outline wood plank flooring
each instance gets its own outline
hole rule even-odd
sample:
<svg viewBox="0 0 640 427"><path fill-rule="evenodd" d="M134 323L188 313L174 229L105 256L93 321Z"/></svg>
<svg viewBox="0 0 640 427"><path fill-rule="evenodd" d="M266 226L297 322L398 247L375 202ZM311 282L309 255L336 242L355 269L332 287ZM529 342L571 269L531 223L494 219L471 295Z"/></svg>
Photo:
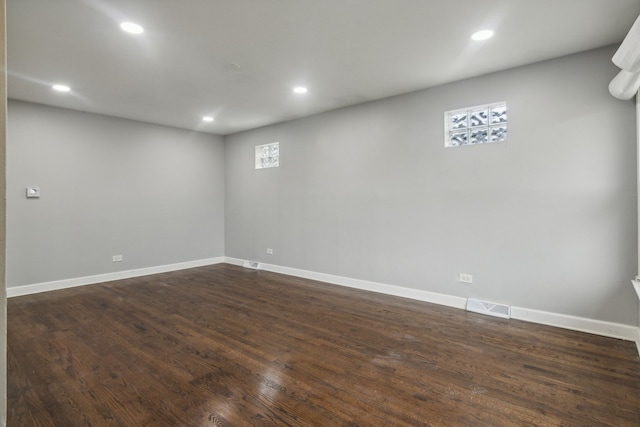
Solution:
<svg viewBox="0 0 640 427"><path fill-rule="evenodd" d="M8 300L8 426L17 426L557 426L640 426L640 360L633 343L512 320L504 320L416 301L360 291L282 275L224 264L15 298Z"/></svg>

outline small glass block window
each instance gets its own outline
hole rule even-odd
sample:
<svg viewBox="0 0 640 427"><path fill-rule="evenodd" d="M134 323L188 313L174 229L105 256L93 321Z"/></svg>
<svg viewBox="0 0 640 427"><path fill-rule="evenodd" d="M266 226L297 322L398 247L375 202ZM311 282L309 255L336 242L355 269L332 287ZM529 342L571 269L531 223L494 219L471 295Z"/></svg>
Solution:
<svg viewBox="0 0 640 427"><path fill-rule="evenodd" d="M277 167L279 166L279 142L275 142L273 143L257 146L256 145L255 152L255 168L258 169Z"/></svg>
<svg viewBox="0 0 640 427"><path fill-rule="evenodd" d="M474 145L495 142L503 142L507 140L507 107L506 102L501 102L445 112L445 147L456 147L466 145Z"/></svg>

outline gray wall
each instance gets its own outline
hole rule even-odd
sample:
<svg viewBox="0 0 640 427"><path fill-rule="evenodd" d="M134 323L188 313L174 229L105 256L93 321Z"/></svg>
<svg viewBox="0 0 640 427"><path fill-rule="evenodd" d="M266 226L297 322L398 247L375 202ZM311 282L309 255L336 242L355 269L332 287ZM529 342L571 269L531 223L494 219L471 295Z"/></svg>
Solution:
<svg viewBox="0 0 640 427"><path fill-rule="evenodd" d="M609 61L615 50L611 47L579 54L229 136L225 140L226 192L226 255L297 268L459 296L481 298L522 307L636 325L637 304L629 280L636 275L637 252L636 161L634 103L617 101L607 93L607 85L617 71ZM509 108L509 142L503 143L444 149L443 111L506 100ZM254 146L280 141L280 168L254 170ZM456 282L457 273L473 273L474 284L467 285ZM266 247L274 248L274 255L266 255Z"/></svg>
<svg viewBox="0 0 640 427"><path fill-rule="evenodd" d="M224 145L221 137L206 134L10 100L8 113L7 270L9 287L224 256ZM40 186L41 199L25 199L26 186ZM112 255L124 255L124 263L112 263Z"/></svg>

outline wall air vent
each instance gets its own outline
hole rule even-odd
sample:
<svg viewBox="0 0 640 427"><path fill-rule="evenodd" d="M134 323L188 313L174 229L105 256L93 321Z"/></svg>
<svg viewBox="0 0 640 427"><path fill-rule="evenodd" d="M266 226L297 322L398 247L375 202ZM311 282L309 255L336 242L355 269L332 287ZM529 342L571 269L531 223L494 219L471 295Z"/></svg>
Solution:
<svg viewBox="0 0 640 427"><path fill-rule="evenodd" d="M469 298L467 302L467 311L479 313L497 317L509 319L511 312L511 307L508 305L496 303Z"/></svg>
<svg viewBox="0 0 640 427"><path fill-rule="evenodd" d="M243 263L243 267L253 269L260 269L260 263L256 261L252 261L246 260Z"/></svg>

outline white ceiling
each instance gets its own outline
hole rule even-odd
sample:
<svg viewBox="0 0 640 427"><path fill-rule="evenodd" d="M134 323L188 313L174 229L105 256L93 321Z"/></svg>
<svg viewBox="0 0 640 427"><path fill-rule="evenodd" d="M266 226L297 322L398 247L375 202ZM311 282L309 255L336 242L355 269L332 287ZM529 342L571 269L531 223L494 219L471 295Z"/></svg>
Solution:
<svg viewBox="0 0 640 427"><path fill-rule="evenodd" d="M224 135L366 101L377 99L620 42L640 13L640 0L7 0L8 92L11 98ZM119 22L131 20L142 25L146 31L137 37L119 30ZM475 30L493 28L496 37L484 42L472 42L469 37ZM64 95L49 88L58 82L70 85L73 91ZM296 84L310 88L305 96L291 93ZM200 121L203 115L215 116L213 124Z"/></svg>

